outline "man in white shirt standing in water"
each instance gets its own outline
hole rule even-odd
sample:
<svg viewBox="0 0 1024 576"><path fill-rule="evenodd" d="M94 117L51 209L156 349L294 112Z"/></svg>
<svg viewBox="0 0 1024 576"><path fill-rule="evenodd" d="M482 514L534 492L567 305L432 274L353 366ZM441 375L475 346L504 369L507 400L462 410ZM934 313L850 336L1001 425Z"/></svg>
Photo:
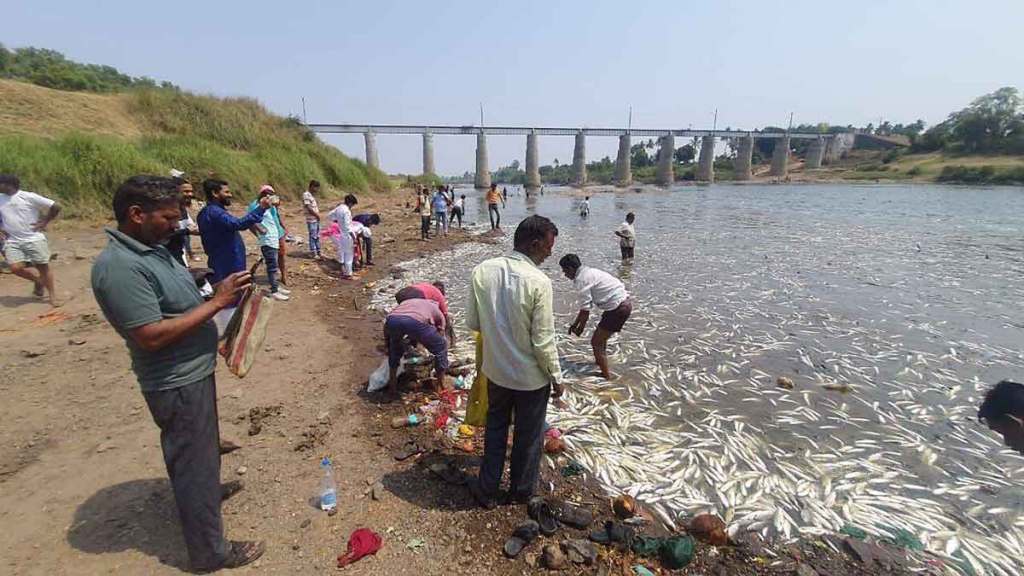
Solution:
<svg viewBox="0 0 1024 576"><path fill-rule="evenodd" d="M632 311L632 302L622 282L610 274L599 269L583 266L579 257L570 253L560 259L559 264L565 276L571 281L580 298L580 308L576 318L569 329L569 333L581 336L589 318L591 308L595 306L602 311L601 319L591 339L594 355L602 376L606 379L611 379L606 350L608 340L613 333L620 332Z"/></svg>
<svg viewBox="0 0 1024 576"><path fill-rule="evenodd" d="M20 181L15 175L0 174L0 234L4 241L4 254L13 274L34 282L33 294L41 299L44 295L44 288L48 292L50 304L55 307L60 306L55 294L53 273L49 265L51 254L44 232L51 221L56 218L62 208L54 201L32 192L20 190ZM38 273L29 269L30 264L37 269Z"/></svg>
<svg viewBox="0 0 1024 576"><path fill-rule="evenodd" d="M635 230L633 225L635 221L635 214L631 212L626 215L625 220L615 232L615 235L619 237L620 241L620 253L624 264L631 263L634 257L635 241Z"/></svg>

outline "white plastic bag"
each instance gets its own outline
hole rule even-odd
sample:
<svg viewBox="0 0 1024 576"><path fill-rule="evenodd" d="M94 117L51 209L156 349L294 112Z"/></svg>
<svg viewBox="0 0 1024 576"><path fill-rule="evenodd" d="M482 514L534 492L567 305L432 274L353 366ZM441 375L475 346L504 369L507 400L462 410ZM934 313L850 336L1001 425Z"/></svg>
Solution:
<svg viewBox="0 0 1024 576"><path fill-rule="evenodd" d="M383 389L387 386L389 374L388 358L382 360L380 366L369 376L367 392L375 392Z"/></svg>
<svg viewBox="0 0 1024 576"><path fill-rule="evenodd" d="M367 392L375 392L383 389L388 385L389 370L388 359L384 358L379 367L369 376ZM396 372L396 378L402 375L405 370L406 361L404 356Z"/></svg>

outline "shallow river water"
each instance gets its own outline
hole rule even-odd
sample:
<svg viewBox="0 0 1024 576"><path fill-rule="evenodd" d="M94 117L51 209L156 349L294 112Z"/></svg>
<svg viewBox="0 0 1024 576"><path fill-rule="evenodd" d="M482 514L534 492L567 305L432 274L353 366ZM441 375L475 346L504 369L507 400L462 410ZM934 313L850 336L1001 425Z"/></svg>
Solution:
<svg viewBox="0 0 1024 576"><path fill-rule="evenodd" d="M629 493L643 500L667 521L709 510L726 518L731 530L753 530L780 540L856 527L878 536L921 544L968 572L1017 574L1024 562L1024 458L1008 449L974 417L986 388L1001 379L1024 380L1024 189L923 186L773 185L719 186L592 193L590 218L578 216L579 193L547 188L543 197L511 196L502 220L509 237L521 217L535 212L552 218L560 228L554 255L543 266L554 282L560 352L569 390L566 409L552 410L550 420L567 431L571 455L612 493ZM593 317L583 339L564 335L576 311L570 283L560 273L556 260L567 252L577 252L585 263L621 277L634 299L634 315L610 346L612 370L622 377L610 383L594 377L588 338L597 320ZM413 278L446 280L457 322L461 322L468 272L482 259L509 249L510 237L501 246L472 244L406 266ZM622 267L613 231L628 210L637 213L636 262ZM486 212L477 192L468 192L467 220L486 224ZM775 385L781 375L794 381L792 391Z"/></svg>

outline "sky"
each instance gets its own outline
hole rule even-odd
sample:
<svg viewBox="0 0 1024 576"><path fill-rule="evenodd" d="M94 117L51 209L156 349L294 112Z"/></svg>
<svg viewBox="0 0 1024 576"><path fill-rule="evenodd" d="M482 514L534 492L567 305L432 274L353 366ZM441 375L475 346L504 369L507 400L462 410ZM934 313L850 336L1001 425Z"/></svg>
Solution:
<svg viewBox="0 0 1024 576"><path fill-rule="evenodd" d="M28 1L0 0L5 25L0 41L8 47L36 46L58 50L74 60L111 65L129 74L167 80L194 92L254 97L275 113L302 115L303 97L309 123L349 123L478 125L481 103L486 124L573 127L624 127L631 106L634 128L710 128L717 108L719 128L751 129L794 122L861 126L884 119L905 124L921 118L932 125L978 96L1006 85L1024 89L1024 0L818 0L756 1L738 0L564 1L314 1L298 2L182 0L172 3L74 0ZM419 173L423 167L420 136L377 136L382 169L391 173ZM474 170L474 137L434 136L436 171L454 175ZM525 160L525 136L489 136L490 169ZM571 162L572 137L540 137L540 163ZM331 135L323 139L357 158L365 157L361 135ZM616 139L591 137L587 141L588 161L615 155Z"/></svg>

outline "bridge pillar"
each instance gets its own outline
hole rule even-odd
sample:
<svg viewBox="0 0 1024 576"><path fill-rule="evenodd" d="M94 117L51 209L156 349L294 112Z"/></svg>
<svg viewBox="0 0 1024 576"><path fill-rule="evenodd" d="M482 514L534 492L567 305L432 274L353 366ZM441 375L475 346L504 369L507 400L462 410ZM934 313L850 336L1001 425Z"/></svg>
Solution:
<svg viewBox="0 0 1024 576"><path fill-rule="evenodd" d="M805 169L817 169L821 167L825 149L825 144L823 138L819 138L812 141L808 149L805 161Z"/></svg>
<svg viewBox="0 0 1024 576"><path fill-rule="evenodd" d="M532 189L538 189L541 185L541 180L539 172L538 151L538 140L535 132L531 132L527 137L526 159L525 163L526 177L526 187Z"/></svg>
<svg viewBox="0 0 1024 576"><path fill-rule="evenodd" d="M366 164L371 167L379 169L379 159L376 144L375 133L371 131L364 132L364 136Z"/></svg>
<svg viewBox="0 0 1024 576"><path fill-rule="evenodd" d="M488 166L488 159L486 143L486 136L482 130L477 135L476 158L476 171L474 181L475 188L480 189L488 189L491 184L491 177Z"/></svg>
<svg viewBox="0 0 1024 576"><path fill-rule="evenodd" d="M630 155L631 139L630 134L624 134L619 137L619 141L614 178L616 186L626 186L630 185L632 181L631 174L631 159Z"/></svg>
<svg viewBox="0 0 1024 576"><path fill-rule="evenodd" d="M587 181L586 164L586 153L585 134L581 131L576 134L575 139L575 143L573 156L574 186L581 187L585 186Z"/></svg>
<svg viewBox="0 0 1024 576"><path fill-rule="evenodd" d="M754 146L754 141L753 137L748 136L739 138L739 143L737 151L737 155L734 163L735 169L735 180L750 180L752 177L752 157Z"/></svg>
<svg viewBox="0 0 1024 576"><path fill-rule="evenodd" d="M715 140L714 136L707 135L702 138L701 148L696 175L696 180L709 183L714 182L714 150Z"/></svg>
<svg viewBox="0 0 1024 576"><path fill-rule="evenodd" d="M658 161L656 172L656 181L659 186L669 186L673 184L674 180L673 160L674 148L674 137L671 133L662 137L659 150Z"/></svg>
<svg viewBox="0 0 1024 576"><path fill-rule="evenodd" d="M788 174L788 164L790 148L790 136L784 136L776 140L771 161L770 175L776 177L786 177Z"/></svg>
<svg viewBox="0 0 1024 576"><path fill-rule="evenodd" d="M434 163L434 154L432 133L427 132L423 132L423 175L432 175L436 174Z"/></svg>

